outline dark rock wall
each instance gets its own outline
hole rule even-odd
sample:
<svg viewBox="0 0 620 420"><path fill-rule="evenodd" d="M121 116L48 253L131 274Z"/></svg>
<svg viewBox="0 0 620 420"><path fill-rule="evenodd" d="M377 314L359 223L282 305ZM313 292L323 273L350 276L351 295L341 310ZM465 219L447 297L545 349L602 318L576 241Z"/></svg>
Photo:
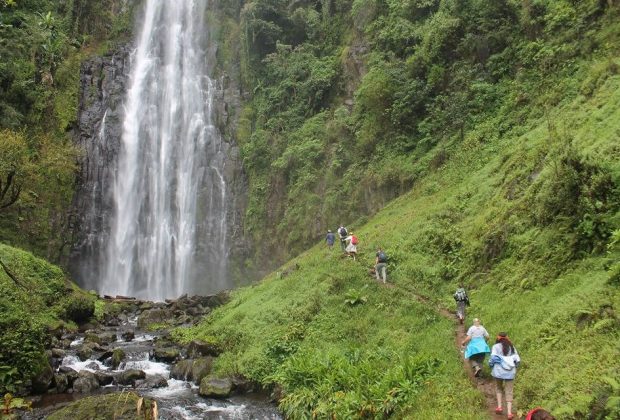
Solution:
<svg viewBox="0 0 620 420"><path fill-rule="evenodd" d="M122 132L123 104L130 66L129 59L131 48L128 44L102 57L95 57L84 62L81 68L78 116L78 125L76 129L75 141L81 151L73 212L74 216L72 226L73 242L69 264L70 270L76 281L83 287L95 290L104 266L103 255L110 229L110 219L113 208L111 193L114 172L117 168L117 160Z"/></svg>
<svg viewBox="0 0 620 420"><path fill-rule="evenodd" d="M78 125L75 131L75 141L82 151L79 163L79 171L74 204L72 226L73 243L68 267L76 281L83 287L96 290L98 282L104 275L106 246L109 236L114 203L111 195L123 128L123 106L130 67L131 45L125 45L104 56L91 58L82 64ZM230 251L229 277L233 286L250 280L242 267L247 256L251 255L249 243L243 237L243 218L247 201L247 182L242 169L239 151L235 141L236 115L235 110L240 109L242 97L238 82L224 74L218 77L214 119L225 141L229 144L225 175L229 189L230 209L227 216ZM198 237L198 245L209 239ZM214 67L210 66L209 72L214 72Z"/></svg>

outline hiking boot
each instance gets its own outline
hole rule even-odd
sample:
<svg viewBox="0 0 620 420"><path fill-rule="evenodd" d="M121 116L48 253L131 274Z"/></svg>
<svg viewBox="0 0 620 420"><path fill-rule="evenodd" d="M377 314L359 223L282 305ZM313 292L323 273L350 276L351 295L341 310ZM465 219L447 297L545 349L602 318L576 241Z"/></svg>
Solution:
<svg viewBox="0 0 620 420"><path fill-rule="evenodd" d="M513 414L508 414L507 417L508 420L512 420L514 418Z"/></svg>
<svg viewBox="0 0 620 420"><path fill-rule="evenodd" d="M497 414L501 414L503 411L502 407L496 407L495 412Z"/></svg>

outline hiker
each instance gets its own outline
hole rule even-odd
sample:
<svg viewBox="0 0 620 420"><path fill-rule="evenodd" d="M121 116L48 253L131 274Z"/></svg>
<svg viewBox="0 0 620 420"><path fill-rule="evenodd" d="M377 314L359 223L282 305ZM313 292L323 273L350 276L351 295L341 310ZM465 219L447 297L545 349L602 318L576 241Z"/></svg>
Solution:
<svg viewBox="0 0 620 420"><path fill-rule="evenodd" d="M520 358L515 348L505 332L500 332L497 337L496 342L493 346L491 352L491 357L489 361L489 365L492 369L492 375L495 379L497 404L495 411L496 415L503 413L502 402L502 392L505 396L507 411L507 419L513 419L512 409L513 397L513 382L516 375L517 368L520 362Z"/></svg>
<svg viewBox="0 0 620 420"><path fill-rule="evenodd" d="M351 230L350 235L345 238L345 241L348 242L348 243L345 250L348 255L353 257L354 261L356 259L357 249L358 239Z"/></svg>
<svg viewBox="0 0 620 420"><path fill-rule="evenodd" d="M377 281L381 281L382 280L384 284L386 283L387 267L387 257L384 251L379 247L377 250L375 264L375 273Z"/></svg>
<svg viewBox="0 0 620 420"><path fill-rule="evenodd" d="M482 369L482 367L486 354L491 352L487 343L489 335L486 329L481 324L479 319L475 318L473 321L473 325L468 329L466 339L461 343L462 347L467 345L465 352L464 357L469 360L474 371L474 376L478 377Z"/></svg>
<svg viewBox="0 0 620 420"><path fill-rule="evenodd" d="M526 420L555 420L555 417L550 413L547 411L541 408L535 408L527 413L526 418Z"/></svg>
<svg viewBox="0 0 620 420"><path fill-rule="evenodd" d="M456 313L459 320L460 324L464 324L465 312L465 307L470 305L469 299L467 294L464 288L462 283L460 282L459 287L456 291L453 296L456 302L457 307L457 311Z"/></svg>
<svg viewBox="0 0 620 420"><path fill-rule="evenodd" d="M335 234L330 230L328 230L327 233L325 240L327 245L328 249L332 249L335 242Z"/></svg>
<svg viewBox="0 0 620 420"><path fill-rule="evenodd" d="M337 231L340 239L340 243L342 252L346 252L346 239L348 235L347 229L343 226L341 225L338 229Z"/></svg>

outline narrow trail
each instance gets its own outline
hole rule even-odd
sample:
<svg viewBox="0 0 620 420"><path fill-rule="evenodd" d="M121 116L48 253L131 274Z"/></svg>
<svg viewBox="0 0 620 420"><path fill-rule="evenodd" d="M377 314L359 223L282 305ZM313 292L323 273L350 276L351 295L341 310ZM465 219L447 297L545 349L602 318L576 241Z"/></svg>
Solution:
<svg viewBox="0 0 620 420"><path fill-rule="evenodd" d="M440 306L428 298L404 287L388 283L384 285L389 288L396 288L408 294L418 301L433 309L442 316L453 321L455 326L454 331L454 346L459 358L463 361L464 369L472 384L484 395L488 414L490 419L505 419L506 415L499 415L495 413L496 402L495 395L495 387L492 378L485 368L478 378L474 376L473 371L468 361L464 359L461 350L461 343L464 339L466 335L466 330L465 326L458 323L454 312Z"/></svg>

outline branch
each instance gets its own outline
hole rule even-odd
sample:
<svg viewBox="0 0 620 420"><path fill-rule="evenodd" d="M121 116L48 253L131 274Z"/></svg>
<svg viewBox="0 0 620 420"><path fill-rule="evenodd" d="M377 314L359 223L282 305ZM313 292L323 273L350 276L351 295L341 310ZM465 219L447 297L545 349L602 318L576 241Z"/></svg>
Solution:
<svg viewBox="0 0 620 420"><path fill-rule="evenodd" d="M0 261L0 265L4 270L8 277L12 279L16 285L20 287L25 288L21 281L14 275L4 263L1 259Z"/></svg>

